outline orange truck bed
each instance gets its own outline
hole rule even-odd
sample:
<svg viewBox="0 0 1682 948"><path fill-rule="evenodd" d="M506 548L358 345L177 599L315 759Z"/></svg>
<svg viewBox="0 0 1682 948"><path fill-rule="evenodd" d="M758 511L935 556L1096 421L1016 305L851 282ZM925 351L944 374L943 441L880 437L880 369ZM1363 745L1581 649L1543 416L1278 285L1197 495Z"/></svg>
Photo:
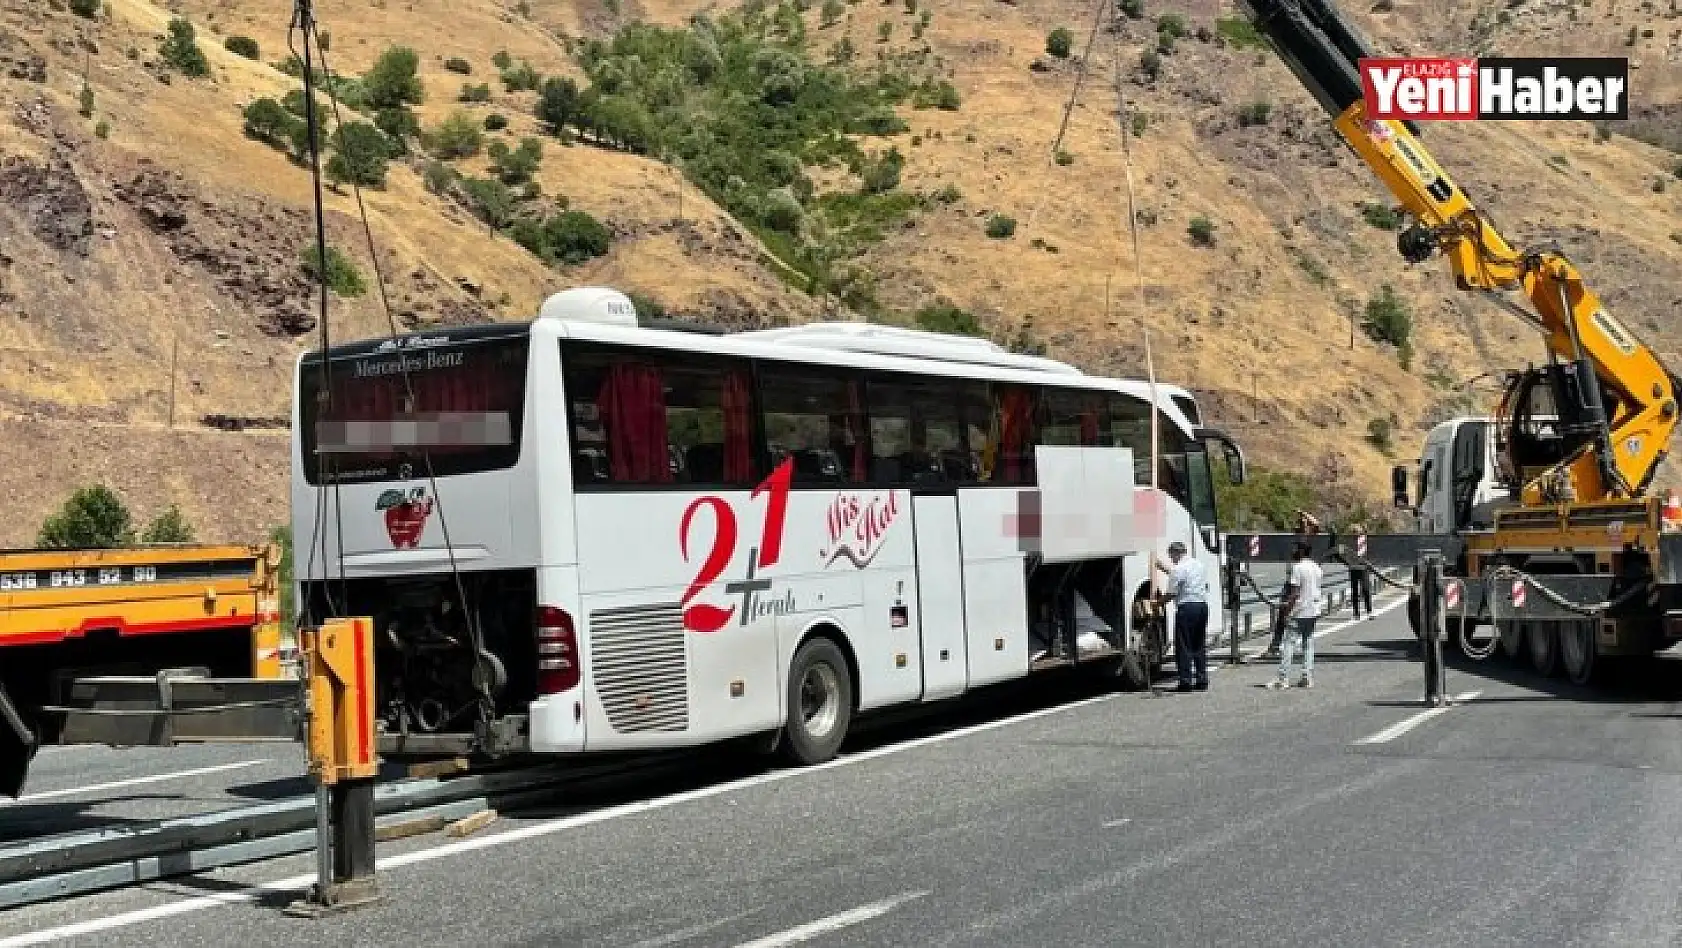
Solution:
<svg viewBox="0 0 1682 948"><path fill-rule="evenodd" d="M206 667L213 675L266 678L281 676L281 626L278 546L158 545L104 550L0 552L0 792L16 797L40 739L55 729L41 708L58 703L69 682L82 674L151 674L170 667Z"/></svg>

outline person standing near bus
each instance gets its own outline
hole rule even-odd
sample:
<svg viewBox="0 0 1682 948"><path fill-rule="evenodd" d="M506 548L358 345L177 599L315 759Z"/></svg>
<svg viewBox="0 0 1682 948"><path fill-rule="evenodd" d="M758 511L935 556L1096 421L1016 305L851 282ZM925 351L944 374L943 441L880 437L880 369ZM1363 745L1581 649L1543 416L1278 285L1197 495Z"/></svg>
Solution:
<svg viewBox="0 0 1682 948"><path fill-rule="evenodd" d="M1174 627L1176 668L1179 680L1178 691L1207 690L1209 685L1207 665L1206 638L1208 618L1208 586L1206 569L1199 560L1187 556L1187 549L1184 543L1176 541L1169 545L1168 552L1172 566L1158 562L1156 567L1169 575L1169 587L1165 595L1172 598L1175 605Z"/></svg>
<svg viewBox="0 0 1682 948"><path fill-rule="evenodd" d="M1287 687L1294 649L1300 640L1304 655L1302 673L1297 687L1311 688L1314 656L1313 643L1315 626L1321 614L1321 590L1322 569L1311 557L1311 544L1306 540L1299 540L1293 549L1290 582L1294 589L1283 610L1292 627L1282 644L1280 665L1277 677L1266 685L1270 688L1282 689Z"/></svg>
<svg viewBox="0 0 1682 948"><path fill-rule="evenodd" d="M1366 619L1371 620L1373 616L1372 594L1373 576L1365 561L1358 558L1349 568L1350 589L1350 600L1355 620L1362 618L1362 606L1364 602ZM1357 523L1352 530L1358 545L1360 539L1367 534L1363 525Z"/></svg>

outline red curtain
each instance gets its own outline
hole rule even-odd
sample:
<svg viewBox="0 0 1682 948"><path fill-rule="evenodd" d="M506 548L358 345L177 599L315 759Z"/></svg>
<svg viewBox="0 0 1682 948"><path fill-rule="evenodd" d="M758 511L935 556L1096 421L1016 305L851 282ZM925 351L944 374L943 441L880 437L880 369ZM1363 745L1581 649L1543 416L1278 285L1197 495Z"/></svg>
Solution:
<svg viewBox="0 0 1682 948"><path fill-rule="evenodd" d="M1097 409L1089 408L1080 414L1079 418L1080 424L1080 437L1082 446L1099 446L1099 421Z"/></svg>
<svg viewBox="0 0 1682 948"><path fill-rule="evenodd" d="M1033 405L1031 393L1026 390L1012 388L1002 390L1000 395L1002 483L1019 483L1024 482L1032 460L1032 421Z"/></svg>
<svg viewBox="0 0 1682 948"><path fill-rule="evenodd" d="M753 477L751 401L750 385L747 373L734 370L725 377L722 398L724 421L724 475L726 482L733 484L748 483Z"/></svg>
<svg viewBox="0 0 1682 948"><path fill-rule="evenodd" d="M662 378L658 369L644 365L618 364L608 370L598 397L598 405L607 435L612 476L615 481L638 483L664 483L672 480L667 442L667 428Z"/></svg>

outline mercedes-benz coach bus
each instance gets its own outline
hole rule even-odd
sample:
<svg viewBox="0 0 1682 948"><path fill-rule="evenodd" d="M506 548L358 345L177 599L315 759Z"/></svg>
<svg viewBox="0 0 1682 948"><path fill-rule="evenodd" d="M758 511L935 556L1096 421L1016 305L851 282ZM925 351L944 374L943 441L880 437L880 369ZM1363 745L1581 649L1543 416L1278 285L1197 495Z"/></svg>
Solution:
<svg viewBox="0 0 1682 948"><path fill-rule="evenodd" d="M1135 688L1146 685L1165 657L1171 619L1152 599L1151 561L1178 539L1218 577L1220 549L1208 445L1219 445L1236 480L1244 465L1229 437L1194 426L1180 406L1196 404L1182 387L1157 387L1157 488L1151 488L1151 385L1086 375L1062 362L1010 353L989 341L850 322L729 333L641 326L630 300L610 288L577 288L551 296L533 321L446 329L349 344L302 356L297 367L291 499L299 591L309 616L374 616L382 754L550 754L668 748L750 736L809 764L833 757L858 713L943 698L1046 670L1090 663ZM1220 629L1220 602L1211 602L1211 630Z"/></svg>

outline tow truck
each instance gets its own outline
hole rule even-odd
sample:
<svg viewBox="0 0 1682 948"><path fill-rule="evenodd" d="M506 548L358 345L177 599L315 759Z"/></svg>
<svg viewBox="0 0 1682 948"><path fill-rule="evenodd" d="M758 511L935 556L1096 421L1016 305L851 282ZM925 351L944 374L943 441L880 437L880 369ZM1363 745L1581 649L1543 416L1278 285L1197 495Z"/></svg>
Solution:
<svg viewBox="0 0 1682 948"><path fill-rule="evenodd" d="M1487 526L1469 517L1451 524L1432 521L1430 531L1357 537L1345 544L1334 532L1310 536L1313 556L1372 567L1417 567L1424 551L1441 553L1446 581L1441 592L1446 629L1464 654L1483 659L1500 649L1525 656L1538 671L1587 683L1606 656L1649 656L1682 640L1682 535L1670 530L1659 499L1648 493L1678 421L1677 378L1639 337L1613 316L1558 247L1514 248L1427 151L1413 122L1369 118L1363 99L1359 62L1376 54L1330 0L1246 0L1251 20L1306 89L1326 109L1343 141L1378 177L1396 199L1404 221L1397 238L1398 251L1410 264L1444 256L1460 290L1484 294L1534 328L1546 341L1546 363L1509 373L1499 406L1490 419L1495 479L1507 497L1482 509ZM1248 563L1284 561L1298 536L1288 534L1231 534L1227 538L1229 596ZM1394 503L1410 508L1406 468L1392 471ZM1492 622L1499 633L1486 644L1473 644L1470 630ZM1420 635L1419 583L1410 592L1410 618Z"/></svg>
<svg viewBox="0 0 1682 948"><path fill-rule="evenodd" d="M0 793L17 798L39 745L65 737L66 716L53 711L73 701L76 682L102 676L152 677L171 669L192 669L200 675L280 679L283 673L282 622L279 605L280 548L275 545L167 545L112 549L0 552Z"/></svg>

